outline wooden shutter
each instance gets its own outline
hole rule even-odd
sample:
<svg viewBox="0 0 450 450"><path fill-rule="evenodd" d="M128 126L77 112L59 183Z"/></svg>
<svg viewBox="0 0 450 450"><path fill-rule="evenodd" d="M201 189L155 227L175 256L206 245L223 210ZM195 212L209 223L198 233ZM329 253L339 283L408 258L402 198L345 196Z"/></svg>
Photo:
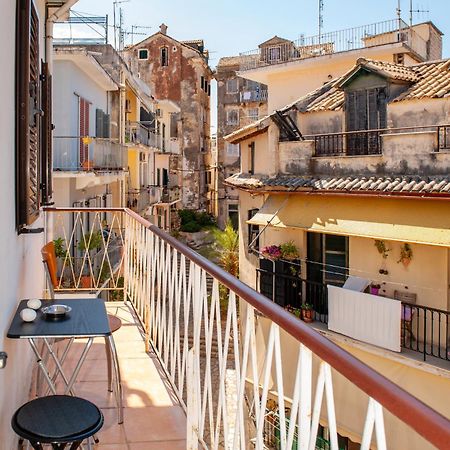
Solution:
<svg viewBox="0 0 450 450"><path fill-rule="evenodd" d="M42 112L40 106L39 49L39 22L37 12L31 0L18 0L17 6L16 65L16 201L16 223L19 231L24 226L32 224L39 217L40 199L40 182L39 178L40 166L40 126Z"/></svg>
<svg viewBox="0 0 450 450"><path fill-rule="evenodd" d="M89 160L88 145L84 142L83 138L89 136L89 102L80 96L79 101L79 125L80 147L80 165Z"/></svg>
<svg viewBox="0 0 450 450"><path fill-rule="evenodd" d="M52 78L49 72L47 63L42 63L41 72L41 90L43 115L41 127L41 181L42 199L43 203L49 203L52 195L52 133L53 129L52 118Z"/></svg>

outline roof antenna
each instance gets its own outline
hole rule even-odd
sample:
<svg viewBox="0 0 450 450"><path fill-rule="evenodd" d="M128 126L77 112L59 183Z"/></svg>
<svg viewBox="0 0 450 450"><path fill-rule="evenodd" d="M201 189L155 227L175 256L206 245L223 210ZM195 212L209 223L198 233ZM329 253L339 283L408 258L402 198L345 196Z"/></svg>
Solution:
<svg viewBox="0 0 450 450"><path fill-rule="evenodd" d="M319 0L318 9L318 35L319 43L320 45L321 36L323 28L323 18L324 4L324 0Z"/></svg>
<svg viewBox="0 0 450 450"><path fill-rule="evenodd" d="M410 0L410 12L409 10L410 16L409 15L410 26L414 25L413 24L413 13L418 13L416 14L423 13L427 13L431 12L429 10L419 9L413 9L413 0Z"/></svg>

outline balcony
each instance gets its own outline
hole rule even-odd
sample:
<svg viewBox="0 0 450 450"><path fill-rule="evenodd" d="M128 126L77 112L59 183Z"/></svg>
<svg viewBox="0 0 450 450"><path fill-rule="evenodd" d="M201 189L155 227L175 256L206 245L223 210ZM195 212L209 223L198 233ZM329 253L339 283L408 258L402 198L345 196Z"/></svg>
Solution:
<svg viewBox="0 0 450 450"><path fill-rule="evenodd" d="M149 186L145 188L130 190L128 193L127 204L128 208L138 213L143 211L148 208L148 207L161 201L163 194L163 188L156 186Z"/></svg>
<svg viewBox="0 0 450 450"><path fill-rule="evenodd" d="M63 250L59 262L58 290L73 290L97 293L109 301L126 301L121 308L128 317L132 314L144 335L143 345L133 324L127 322L122 333L133 337L127 342L118 337L119 356L125 376L125 439L132 437L132 442L148 440L150 430L161 437L162 445L167 445L168 434L175 440L186 441L187 448L233 448L246 449L251 441L257 449L264 449L270 438L267 424L273 423L270 416L277 414L278 437L282 448L292 448L294 440L301 446L321 445L319 425L328 427L331 446L337 448L337 432L345 418L334 406L335 383L347 392L356 393L363 403L350 405L360 414L351 426L367 450L375 427L377 448L387 448L384 421L389 420L388 440L395 439L399 433L418 434L437 447L445 447L450 438L450 422L430 408L265 297L244 284L130 210L118 208L46 208L47 223L52 224L46 239L61 237ZM86 385L86 393L101 402L96 387ZM290 382L283 375L289 367L295 375ZM323 394L327 399L327 415L321 408ZM120 436L120 426L110 425L115 429L107 432ZM158 375L170 388L162 388ZM346 402L345 397L336 397L336 401ZM384 408L392 413L383 418ZM96 246L89 245L95 236ZM162 413L166 405L171 411ZM291 342L287 348L285 338ZM92 364L91 371L98 372Z"/></svg>
<svg viewBox="0 0 450 450"><path fill-rule="evenodd" d="M86 137L55 137L54 141L53 158L53 168L57 171L119 171L126 170L128 165L128 155L127 148L123 145L111 139Z"/></svg>
<svg viewBox="0 0 450 450"><path fill-rule="evenodd" d="M415 294L405 294L401 300L398 323L388 324L385 320L382 326L382 334L386 335L389 331L389 325L399 326L400 336L399 342L403 353L411 356L433 361L440 365L439 360L450 361L450 312L411 302ZM307 303L312 306L315 321L328 327L329 319L329 290L326 284L298 276L280 273L275 273L273 269L268 270L272 265L271 261L267 264L262 264L267 260L261 260L261 268L257 269L257 283L260 291L277 303L294 311L298 311L301 305ZM376 319L374 311L379 311L385 318L390 315L389 306L389 300L396 301L388 298L387 308L376 296L360 292L353 294L356 298L356 302L363 306L363 310L354 319L364 327L371 328ZM342 334L349 336L353 329L346 333L344 322L356 312L357 306L347 299L340 305L340 311L332 317L335 324ZM382 348L385 344L382 337L375 336L376 344Z"/></svg>
<svg viewBox="0 0 450 450"><path fill-rule="evenodd" d="M353 28L326 33L308 37L303 37L294 41L281 42L271 45L262 45L258 49L241 53L241 62L240 71L253 70L259 68L326 55L334 54L383 45L400 43L405 45L423 58L427 58L427 42L403 21L396 19L371 24Z"/></svg>
<svg viewBox="0 0 450 450"><path fill-rule="evenodd" d="M258 90L251 90L243 91L239 93L239 98L241 103L254 102L266 102L268 98L268 90L266 89L260 89Z"/></svg>
<svg viewBox="0 0 450 450"><path fill-rule="evenodd" d="M405 135L418 132L428 132L433 134L434 146L433 151L438 152L450 149L450 125L438 125L434 126L425 126L394 128L367 130L311 135L304 135L305 140L314 140L314 145L313 156L317 157L382 155L383 151L383 140L388 135Z"/></svg>
<svg viewBox="0 0 450 450"><path fill-rule="evenodd" d="M131 122L126 125L126 138L125 136L126 143L130 143L143 146L155 148L155 149L165 151L165 144L162 138L162 135L157 133L144 124L140 122Z"/></svg>

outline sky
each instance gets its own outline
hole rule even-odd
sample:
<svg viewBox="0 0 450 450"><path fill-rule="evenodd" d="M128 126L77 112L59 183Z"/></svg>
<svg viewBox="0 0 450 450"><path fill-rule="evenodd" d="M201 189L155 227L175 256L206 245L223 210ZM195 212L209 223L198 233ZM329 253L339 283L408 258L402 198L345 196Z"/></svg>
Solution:
<svg viewBox="0 0 450 450"><path fill-rule="evenodd" d="M137 31L150 35L158 31L161 23L168 25L168 34L179 40L204 39L206 47L210 52L210 65L214 68L221 57L235 55L245 51L256 49L260 43L275 35L294 40L302 34L308 36L318 34L318 0L175 0L130 0L116 5L123 9L124 28L131 32L131 25L146 27ZM396 18L397 0L323 0L323 32L329 32ZM414 13L414 23L432 20L444 34L444 42L443 57L450 57L450 0L413 0L413 9L424 11ZM78 12L99 15L109 15L109 23L113 24L113 0L80 0L73 9ZM410 0L400 0L403 20L409 21ZM145 35L134 36L135 43L145 38ZM126 44L131 43L131 36L127 35ZM215 124L215 116L211 121Z"/></svg>

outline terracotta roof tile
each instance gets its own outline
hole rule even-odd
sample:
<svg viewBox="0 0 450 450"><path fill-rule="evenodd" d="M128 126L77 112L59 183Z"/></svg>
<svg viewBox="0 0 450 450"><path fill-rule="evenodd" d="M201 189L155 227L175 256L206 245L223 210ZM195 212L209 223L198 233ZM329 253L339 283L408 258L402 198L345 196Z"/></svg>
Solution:
<svg viewBox="0 0 450 450"><path fill-rule="evenodd" d="M227 183L236 187L258 190L264 189L271 190L275 189L314 192L330 192L377 193L386 195L398 193L407 195L426 194L450 194L450 176L435 176L431 177L423 176L370 176L320 177L280 175L275 177L263 176L251 176L244 174L236 174L226 179Z"/></svg>

